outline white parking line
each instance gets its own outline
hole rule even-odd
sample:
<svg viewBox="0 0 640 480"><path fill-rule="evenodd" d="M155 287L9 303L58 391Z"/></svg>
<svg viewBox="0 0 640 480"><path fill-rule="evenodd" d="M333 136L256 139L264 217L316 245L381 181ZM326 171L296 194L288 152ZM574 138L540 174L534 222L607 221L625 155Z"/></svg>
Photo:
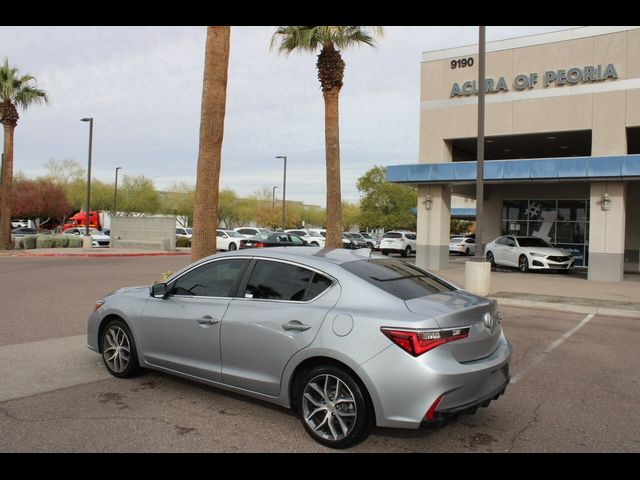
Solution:
<svg viewBox="0 0 640 480"><path fill-rule="evenodd" d="M550 354L566 340L590 321L594 316L594 314L590 314L584 317L580 323L557 339L531 362L523 371L511 378L510 383L517 384L525 375L527 373L544 359L546 355Z"/></svg>

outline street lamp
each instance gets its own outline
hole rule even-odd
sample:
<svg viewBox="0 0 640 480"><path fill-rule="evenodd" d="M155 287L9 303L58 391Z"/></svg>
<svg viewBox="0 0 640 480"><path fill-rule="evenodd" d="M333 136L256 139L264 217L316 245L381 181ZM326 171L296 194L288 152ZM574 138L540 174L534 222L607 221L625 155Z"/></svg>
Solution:
<svg viewBox="0 0 640 480"><path fill-rule="evenodd" d="M285 227L285 209L286 187L286 175L287 157L285 156L277 156L274 158L279 158L284 159L284 168L283 189L282 210L282 230L284 233Z"/></svg>
<svg viewBox="0 0 640 480"><path fill-rule="evenodd" d="M85 223L86 225L85 236L89 237L89 227L90 205L91 172L92 154L92 143L93 121L93 117L89 118L84 118L80 120L84 122L89 122L89 139L88 162L87 187L87 201ZM89 246L93 245L89 242Z"/></svg>
<svg viewBox="0 0 640 480"><path fill-rule="evenodd" d="M275 206L275 189L279 188L277 187L279 186L273 186L272 193L272 208L276 207Z"/></svg>
<svg viewBox="0 0 640 480"><path fill-rule="evenodd" d="M117 214L117 196L118 176L118 170L122 169L122 167L116 167L115 172L115 179L114 198L114 211L113 213L115 217Z"/></svg>

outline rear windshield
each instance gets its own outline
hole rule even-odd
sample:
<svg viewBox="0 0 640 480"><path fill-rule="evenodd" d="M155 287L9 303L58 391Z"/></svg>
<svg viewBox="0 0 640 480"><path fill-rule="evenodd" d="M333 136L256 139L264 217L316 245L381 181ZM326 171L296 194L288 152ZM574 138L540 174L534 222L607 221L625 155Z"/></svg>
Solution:
<svg viewBox="0 0 640 480"><path fill-rule="evenodd" d="M407 300L437 293L455 290L454 288L440 281L428 273L410 264L394 259L378 259L372 258L341 264L344 269L383 290L403 300Z"/></svg>
<svg viewBox="0 0 640 480"><path fill-rule="evenodd" d="M402 234L400 233L385 233L383 237L384 238L402 238Z"/></svg>

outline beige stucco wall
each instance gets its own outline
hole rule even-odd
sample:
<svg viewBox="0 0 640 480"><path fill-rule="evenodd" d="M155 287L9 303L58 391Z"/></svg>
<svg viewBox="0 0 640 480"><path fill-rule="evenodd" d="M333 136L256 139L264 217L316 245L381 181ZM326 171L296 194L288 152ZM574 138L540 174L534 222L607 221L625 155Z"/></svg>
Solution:
<svg viewBox="0 0 640 480"><path fill-rule="evenodd" d="M495 80L504 77L509 88L508 92L486 94L486 109L485 132L487 136L561 131L592 130L592 155L623 154L627 153L625 126L640 126L640 86L616 91L606 91L617 83L632 79L640 79L640 28L626 31L492 52L488 52L486 58L486 76ZM419 162L424 163L437 163L451 160L451 156L447 155L446 140L475 137L477 133L477 96L449 98L453 84L477 80L478 53L422 62ZM569 85L543 87L544 71L599 65L605 66L610 63L614 64L619 79ZM538 73L538 83L531 89L516 92L513 86L514 77L519 74ZM450 63L453 58L474 58L473 67L451 69ZM531 96L554 94L561 95L541 98Z"/></svg>

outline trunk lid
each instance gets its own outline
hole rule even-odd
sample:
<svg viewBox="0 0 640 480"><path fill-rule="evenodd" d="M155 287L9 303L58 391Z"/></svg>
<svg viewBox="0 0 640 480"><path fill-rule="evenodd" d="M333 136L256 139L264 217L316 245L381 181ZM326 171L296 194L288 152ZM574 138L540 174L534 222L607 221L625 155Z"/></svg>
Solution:
<svg viewBox="0 0 640 480"><path fill-rule="evenodd" d="M482 359L492 354L497 347L501 332L500 318L497 312L497 302L462 290L443 292L404 301L407 307L413 313L432 317L440 328L447 329L457 327L471 327L467 338L449 343L437 348L447 348L458 362L464 363ZM491 321L485 322L485 316L488 312Z"/></svg>

